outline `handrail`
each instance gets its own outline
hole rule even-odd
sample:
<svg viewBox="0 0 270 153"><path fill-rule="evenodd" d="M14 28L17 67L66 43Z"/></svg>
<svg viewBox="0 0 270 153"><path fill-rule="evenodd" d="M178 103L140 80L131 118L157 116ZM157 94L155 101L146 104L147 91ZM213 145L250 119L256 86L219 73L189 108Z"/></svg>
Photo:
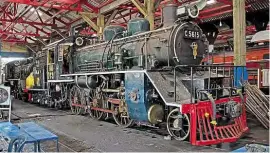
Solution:
<svg viewBox="0 0 270 153"><path fill-rule="evenodd" d="M200 67L204 68L207 67L209 68L209 75L208 88L210 88L209 83L210 85L211 73L211 68L226 67L235 68L236 66L236 68L240 67L244 68L244 66L240 66L228 65L177 65L173 68L174 80L174 100L176 103L176 96L177 98L176 93L176 69L181 67L182 68L187 67L185 68L190 68L191 76L191 97L190 99L192 103L193 97L193 93L194 95L193 90L193 68ZM229 74L230 75L231 75L230 71ZM243 79L243 75L242 73L242 77ZM229 86L233 86L232 84Z"/></svg>

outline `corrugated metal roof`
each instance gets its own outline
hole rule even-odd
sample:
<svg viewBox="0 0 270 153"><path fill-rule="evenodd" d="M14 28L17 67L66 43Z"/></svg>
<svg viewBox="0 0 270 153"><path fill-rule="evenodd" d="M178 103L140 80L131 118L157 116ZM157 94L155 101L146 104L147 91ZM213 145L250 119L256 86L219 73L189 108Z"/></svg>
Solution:
<svg viewBox="0 0 270 153"><path fill-rule="evenodd" d="M245 11L249 12L252 12L260 10L263 10L269 8L269 0L246 0L246 3L250 5L250 7ZM227 13L226 13L216 16L205 19L200 20L204 23L205 22L210 22L218 20L225 19L233 16L232 11ZM213 8L223 5L222 3L218 3L212 6L208 6L208 9L209 8ZM207 7L205 8L206 10L207 8Z"/></svg>
<svg viewBox="0 0 270 153"><path fill-rule="evenodd" d="M21 16L18 14L23 13L23 19L30 22L38 22L40 23L45 22L48 24L52 24L54 21L57 26L59 31L61 32L65 31L69 31L69 29L65 27L69 24L73 25L84 22L83 19L80 19L80 15L77 12L73 11L61 10L54 8L39 7L35 7L36 11L33 6L28 6L24 4L20 4L18 8L16 16ZM14 27L15 31L19 32L25 30L30 33L36 33L36 27L40 29L38 34L43 37L48 36L45 34L53 32L52 27L49 26L35 25L35 27L31 26L28 24L21 24L16 24ZM213 14L213 11L205 15L210 17L201 19L202 23L225 19L232 17L232 7L228 7L227 10L216 10ZM247 12L252 12L269 8L269 0L246 0L246 3L251 5L247 10ZM94 7L100 7L105 4L113 0L86 0L88 3ZM206 6L202 12L205 10L209 10L223 6L225 4L218 0L214 3ZM121 16L120 14L116 14L117 21L111 20L115 23L122 23L122 24L126 22ZM178 2L183 3L191 2L197 0L178 0ZM93 11L84 5L81 7L86 11ZM122 14L129 14L129 10L120 9L123 10ZM0 1L0 6L4 6L8 3ZM232 0L227 0L225 5L229 5ZM17 35L15 36L9 36L16 38L22 38L22 36ZM0 24L0 29L4 31L4 26ZM135 13L130 16L134 17L139 14ZM12 4L9 9L13 9L14 5ZM126 16L125 19L129 21L129 16ZM214 14L218 14L218 11L220 15L210 16ZM128 6L133 6L131 2ZM38 14L39 14L42 21L39 19ZM0 10L0 18L2 14ZM106 19L110 16L106 15ZM52 4L50 1L48 4ZM54 16L55 20L52 19Z"/></svg>

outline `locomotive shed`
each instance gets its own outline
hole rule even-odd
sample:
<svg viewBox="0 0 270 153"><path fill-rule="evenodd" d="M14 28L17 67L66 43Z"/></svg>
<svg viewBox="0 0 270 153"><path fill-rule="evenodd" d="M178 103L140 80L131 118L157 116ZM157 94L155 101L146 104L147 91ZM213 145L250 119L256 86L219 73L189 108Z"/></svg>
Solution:
<svg viewBox="0 0 270 153"><path fill-rule="evenodd" d="M263 0L0 0L0 7L0 127L0 150L8 152L56 152L185 152L269 152L269 0Z"/></svg>

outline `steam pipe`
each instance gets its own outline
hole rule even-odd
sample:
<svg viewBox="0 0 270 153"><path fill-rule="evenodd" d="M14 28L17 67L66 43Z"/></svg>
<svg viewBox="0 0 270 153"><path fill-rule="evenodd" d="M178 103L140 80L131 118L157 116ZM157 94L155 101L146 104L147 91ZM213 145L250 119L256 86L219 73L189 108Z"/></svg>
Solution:
<svg viewBox="0 0 270 153"><path fill-rule="evenodd" d="M216 106L215 101L210 93L206 91L202 91L202 93L204 93L210 101L212 106L212 119L211 124L216 125L217 124L216 121Z"/></svg>

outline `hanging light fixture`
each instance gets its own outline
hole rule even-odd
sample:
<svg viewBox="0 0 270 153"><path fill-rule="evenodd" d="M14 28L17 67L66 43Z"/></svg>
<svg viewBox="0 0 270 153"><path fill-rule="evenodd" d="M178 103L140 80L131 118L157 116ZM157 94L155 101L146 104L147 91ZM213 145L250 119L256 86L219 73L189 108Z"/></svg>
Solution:
<svg viewBox="0 0 270 153"><path fill-rule="evenodd" d="M207 3L208 5L212 4L216 2L216 0L208 0Z"/></svg>
<svg viewBox="0 0 270 153"><path fill-rule="evenodd" d="M219 25L221 28L222 24L221 19Z"/></svg>

